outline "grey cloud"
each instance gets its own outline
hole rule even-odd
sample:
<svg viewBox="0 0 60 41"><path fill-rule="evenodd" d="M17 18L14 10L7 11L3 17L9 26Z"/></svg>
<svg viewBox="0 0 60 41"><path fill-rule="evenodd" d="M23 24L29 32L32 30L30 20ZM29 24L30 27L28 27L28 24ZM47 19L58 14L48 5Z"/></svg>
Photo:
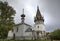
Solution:
<svg viewBox="0 0 60 41"><path fill-rule="evenodd" d="M44 17L45 21L44 24L45 22L46 30L49 31L50 31L60 28L60 22L59 24L60 20L60 0L7 0L9 4L10 5L15 9L17 13L16 14L15 18L14 19L16 24L21 22L21 21L20 17L21 19L20 15L22 14L22 10L24 7L25 11L24 13L26 16L25 21L26 23L31 25L34 24L34 16L36 15L37 5L39 6L41 12ZM3 1L5 0L1 0ZM53 28L53 29L52 30L52 28Z"/></svg>

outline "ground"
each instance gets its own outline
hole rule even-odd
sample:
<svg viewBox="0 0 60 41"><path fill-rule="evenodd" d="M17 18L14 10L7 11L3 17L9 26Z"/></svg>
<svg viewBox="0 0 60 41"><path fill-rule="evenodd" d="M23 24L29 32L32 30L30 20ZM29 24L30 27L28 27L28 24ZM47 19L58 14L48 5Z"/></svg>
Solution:
<svg viewBox="0 0 60 41"><path fill-rule="evenodd" d="M4 39L0 39L0 41L52 41L48 39L46 40L10 40ZM52 40L55 41L60 41L60 40Z"/></svg>

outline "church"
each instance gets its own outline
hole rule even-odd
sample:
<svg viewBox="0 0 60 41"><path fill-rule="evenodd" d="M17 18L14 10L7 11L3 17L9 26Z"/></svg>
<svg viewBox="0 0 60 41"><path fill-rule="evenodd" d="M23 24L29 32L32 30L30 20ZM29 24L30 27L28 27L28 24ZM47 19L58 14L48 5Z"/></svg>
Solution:
<svg viewBox="0 0 60 41"><path fill-rule="evenodd" d="M34 39L32 40L37 39L45 39L46 37L46 31L44 23L44 16L43 18L39 9L39 7L37 7L36 17L35 15L34 19L34 23L35 23L33 27L31 25L27 24L24 22L25 18L26 17L24 13L21 15L21 23L17 24L13 27L13 30L9 31L7 39L21 39L19 40L28 39L29 40ZM24 10L23 9L23 11L24 11Z"/></svg>

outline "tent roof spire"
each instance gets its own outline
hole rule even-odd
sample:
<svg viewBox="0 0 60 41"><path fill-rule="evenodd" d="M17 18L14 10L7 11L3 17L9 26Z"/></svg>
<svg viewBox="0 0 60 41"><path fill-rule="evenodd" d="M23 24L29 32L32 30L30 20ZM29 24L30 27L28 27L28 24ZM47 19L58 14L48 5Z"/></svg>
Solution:
<svg viewBox="0 0 60 41"><path fill-rule="evenodd" d="M35 20L33 21L44 20L39 9L39 6L37 6L37 10Z"/></svg>

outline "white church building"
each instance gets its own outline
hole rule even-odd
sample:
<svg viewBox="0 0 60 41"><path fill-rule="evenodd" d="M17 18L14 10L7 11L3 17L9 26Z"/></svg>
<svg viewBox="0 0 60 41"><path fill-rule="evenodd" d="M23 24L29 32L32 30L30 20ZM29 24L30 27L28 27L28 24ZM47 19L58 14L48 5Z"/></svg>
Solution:
<svg viewBox="0 0 60 41"><path fill-rule="evenodd" d="M46 37L46 31L44 23L44 19L41 14L38 6L37 8L36 17L34 17L34 21L35 23L33 27L30 25L25 23L24 21L26 16L25 17L24 12L21 16L21 23L14 26L13 28L13 32L12 30L10 31L9 31L8 35L8 39L21 39L19 40L27 39L31 40L32 39L45 39Z"/></svg>

